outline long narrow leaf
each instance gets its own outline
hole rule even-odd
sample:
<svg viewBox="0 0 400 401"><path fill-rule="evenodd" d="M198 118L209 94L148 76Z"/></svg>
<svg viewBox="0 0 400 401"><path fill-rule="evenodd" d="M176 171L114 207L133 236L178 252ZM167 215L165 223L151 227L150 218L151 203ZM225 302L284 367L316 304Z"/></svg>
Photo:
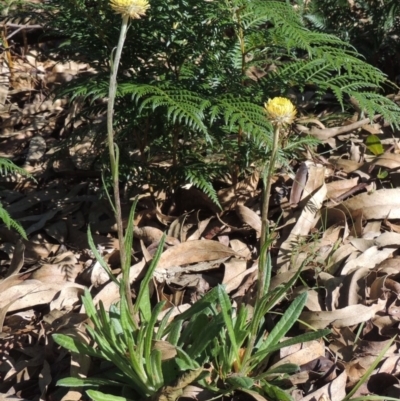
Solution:
<svg viewBox="0 0 400 401"><path fill-rule="evenodd" d="M183 322L183 320L179 320L172 322L172 324L168 327L169 331L169 333L167 339L172 345L176 346L178 343L180 336L182 328Z"/></svg>
<svg viewBox="0 0 400 401"><path fill-rule="evenodd" d="M136 208L138 201L139 197L136 197L131 207L127 225L126 232L123 243L124 248L125 246L126 262L126 266L122 266L123 272L124 280L129 280L129 273L131 260L132 248L133 238L134 220L134 216Z"/></svg>
<svg viewBox="0 0 400 401"><path fill-rule="evenodd" d="M88 241L89 246L94 255L96 259L107 273L110 279L119 286L119 283L117 279L116 279L107 263L103 258L102 256L95 246L91 232L90 226L89 224L87 233Z"/></svg>
<svg viewBox="0 0 400 401"><path fill-rule="evenodd" d="M90 293L88 289L86 288L85 287L84 294L82 297L82 301L85 308L86 313L90 319L91 319L95 326L96 327L101 328L102 326L100 320L97 315L97 311L94 305L94 303Z"/></svg>
<svg viewBox="0 0 400 401"><path fill-rule="evenodd" d="M153 373L153 375L152 379L153 385L157 390L163 386L164 382L162 370L162 354L160 350L153 350L151 354L150 361L152 367L151 369Z"/></svg>
<svg viewBox="0 0 400 401"><path fill-rule="evenodd" d="M161 302L156 305L152 312L151 318L147 325L145 330L146 332L144 339L144 356L143 354L145 364L145 368L149 378L150 378L151 382L154 375L154 373L152 370L151 356L152 344L154 337L154 332L155 332L154 328L157 321L158 316L165 304L165 302Z"/></svg>
<svg viewBox="0 0 400 401"><path fill-rule="evenodd" d="M347 401L351 400L351 398L357 391L361 386L362 384L366 382L376 367L381 361L393 343L397 336L394 336L382 350L371 365L370 366L352 389L346 396L343 400L343 401Z"/></svg>
<svg viewBox="0 0 400 401"><path fill-rule="evenodd" d="M84 387L105 386L121 386L121 383L109 379L97 378L85 378L67 377L69 378L60 379L57 383L58 386L73 387Z"/></svg>
<svg viewBox="0 0 400 401"><path fill-rule="evenodd" d="M221 310L223 316L227 331L232 347L236 362L240 364L239 349L237 343L235 332L233 327L232 318L232 314L230 301L228 295L227 295L224 287L219 285L218 288L219 299Z"/></svg>
<svg viewBox="0 0 400 401"><path fill-rule="evenodd" d="M87 345L78 340L68 336L61 334L53 334L52 336L55 342L61 346L72 352L89 355L94 357L101 358L102 354L94 348Z"/></svg>
<svg viewBox="0 0 400 401"><path fill-rule="evenodd" d="M170 308L170 309L167 313L162 319L160 323L156 334L154 339L157 340L161 340L164 335L164 332L167 327L168 326L170 317L174 310L174 308Z"/></svg>
<svg viewBox="0 0 400 401"><path fill-rule="evenodd" d="M94 401L134 401L134 400L124 397L117 396L109 394L105 394L99 391L93 390L88 390L87 393L90 398Z"/></svg>
<svg viewBox="0 0 400 401"><path fill-rule="evenodd" d="M151 317L151 309L149 291L149 284L154 272L155 268L156 268L162 253L165 241L165 233L160 241L160 243L154 256L151 262L147 272L141 283L139 292L134 307L134 312L137 313L141 311L145 320L145 321L149 321Z"/></svg>
<svg viewBox="0 0 400 401"><path fill-rule="evenodd" d="M323 329L325 330L320 330L313 332L306 333L283 341L279 343L257 352L252 356L252 368L254 368L266 357L270 354L282 348L290 346L296 344L303 343L318 339L330 334L330 329Z"/></svg>
<svg viewBox="0 0 400 401"><path fill-rule="evenodd" d="M279 321L272 330L269 334L266 340L261 344L260 350L267 349L272 346L274 346L284 337L291 327L295 324L303 309L307 299L307 294L308 293L304 292L293 301Z"/></svg>
<svg viewBox="0 0 400 401"><path fill-rule="evenodd" d="M218 298L218 287L214 287L212 290L207 293L199 300L192 305L189 309L182 313L177 316L175 321L180 320L186 320L191 318L197 314L209 308L217 302ZM167 328L166 332L169 332L170 328Z"/></svg>

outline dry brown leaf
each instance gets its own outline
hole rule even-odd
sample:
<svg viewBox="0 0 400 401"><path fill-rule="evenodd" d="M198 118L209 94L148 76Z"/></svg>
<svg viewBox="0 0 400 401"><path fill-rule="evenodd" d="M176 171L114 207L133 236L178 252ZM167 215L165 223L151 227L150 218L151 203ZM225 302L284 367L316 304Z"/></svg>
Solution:
<svg viewBox="0 0 400 401"><path fill-rule="evenodd" d="M291 207L297 207L298 204L302 198L302 195L306 185L308 176L308 168L307 163L302 163L297 171L293 182L292 189L290 194L290 198L289 202Z"/></svg>
<svg viewBox="0 0 400 401"><path fill-rule="evenodd" d="M360 305L362 304L348 306L344 308L333 311L309 312L303 312L300 317L300 320L302 320L316 329L322 329L331 324L335 327L342 327L355 325L369 320L373 318L377 312L383 310L385 307L385 301L379 299L377 303L370 306Z"/></svg>
<svg viewBox="0 0 400 401"><path fill-rule="evenodd" d="M243 223L248 225L253 228L256 232L257 236L258 239L261 233L261 219L259 215L249 208L243 205L239 204L235 208L236 213L240 219Z"/></svg>
<svg viewBox="0 0 400 401"><path fill-rule="evenodd" d="M96 305L101 299L105 308L105 310L109 310L110 306L114 303L118 302L120 298L119 289L118 285L113 281L111 281L103 287L96 295L93 299ZM131 284L137 280L139 276L143 273L147 265L145 258L140 261L132 266L131 265L129 279ZM122 273L116 277L120 280L122 277ZM81 312L83 312L85 308L81 308Z"/></svg>
<svg viewBox="0 0 400 401"><path fill-rule="evenodd" d="M81 298L84 293L82 286L71 286L69 287L62 288L60 292L56 295L49 305L51 310L56 309L61 310L64 312L70 312L74 310L81 302Z"/></svg>
<svg viewBox="0 0 400 401"><path fill-rule="evenodd" d="M317 218L323 202L326 196L326 187L324 183L309 199L305 205L299 217L288 238L284 241L280 247L277 262L280 273L292 269L297 269L298 267L297 261L290 260L295 253L296 248L298 245L298 241L299 237L308 235L317 222ZM306 188L303 192L306 193Z"/></svg>
<svg viewBox="0 0 400 401"><path fill-rule="evenodd" d="M392 153L383 153L383 154L375 158L371 163L377 166L386 168L391 169L398 169L400 166L400 154Z"/></svg>
<svg viewBox="0 0 400 401"><path fill-rule="evenodd" d="M353 270L362 267L366 267L370 269L374 268L376 266L384 260L391 256L393 253L394 249L388 248L380 249L375 246L369 248L364 252L356 258L349 261L345 264L341 272L342 275L346 275Z"/></svg>
<svg viewBox="0 0 400 401"><path fill-rule="evenodd" d="M196 386L192 385L188 385L183 389L182 398L191 398L197 401L207 401L214 397L214 393L209 390Z"/></svg>
<svg viewBox="0 0 400 401"><path fill-rule="evenodd" d="M15 274L18 274L22 267L23 267L24 261L24 256L25 246L23 242L19 240L16 245L13 254L10 266L5 276L5 278Z"/></svg>
<svg viewBox="0 0 400 401"><path fill-rule="evenodd" d="M298 365L303 365L315 359L317 359L325 355L325 347L324 343L320 341L315 340L306 343L298 344L294 346L287 347L283 348L280 352L280 356L279 361L273 364L270 369L272 369L287 363L290 363Z"/></svg>
<svg viewBox="0 0 400 401"><path fill-rule="evenodd" d="M383 133L382 129L381 124L376 123L374 124L370 124L370 123L362 126L361 128L369 133L374 135L381 134Z"/></svg>
<svg viewBox="0 0 400 401"><path fill-rule="evenodd" d="M319 295L317 291L312 289L307 291L307 299L305 307L310 311L320 311L322 310L321 307L319 300Z"/></svg>
<svg viewBox="0 0 400 401"><path fill-rule="evenodd" d="M225 272L224 277L222 282L225 286L226 292L229 293L237 289L247 276L258 269L257 264L248 269L246 267L246 261L242 260L234 259L230 262L225 264Z"/></svg>
<svg viewBox="0 0 400 401"><path fill-rule="evenodd" d="M383 232L379 237L375 238L374 242L376 246L380 247L378 248L385 247L400 247L400 233L390 232Z"/></svg>
<svg viewBox="0 0 400 401"><path fill-rule="evenodd" d="M318 400L322 397L326 397L328 400L335 401L341 401L345 398L346 394L346 388L347 374L344 370L336 379L317 390L308 395L299 401L313 401Z"/></svg>
<svg viewBox="0 0 400 401"><path fill-rule="evenodd" d="M365 356L367 357L358 358L354 359L348 363L347 363L345 368L348 376L348 385L353 386L359 381L369 367L375 360L377 356Z"/></svg>
<svg viewBox="0 0 400 401"><path fill-rule="evenodd" d="M335 181L326 184L327 188L327 198L330 199L335 199L345 193L358 184L359 180L358 176L353 178Z"/></svg>
<svg viewBox="0 0 400 401"><path fill-rule="evenodd" d="M257 170L255 170L252 175L247 178L228 188L218 191L218 196L220 203L225 210L231 209L231 208L236 206L236 205L245 203L249 199L255 196L260 176L260 172Z"/></svg>
<svg viewBox="0 0 400 401"><path fill-rule="evenodd" d="M247 260L251 260L251 251L246 243L245 243L238 239L234 239L230 240L230 245L233 250L234 251L243 258Z"/></svg>
<svg viewBox="0 0 400 401"><path fill-rule="evenodd" d="M15 311L36 305L46 304L52 301L57 293L64 288L72 286L81 288L85 287L74 283L64 282L42 283L40 280L29 279L8 289L2 293L2 297L0 300L0 308L3 308L10 300L15 299L15 301L9 308L9 312Z"/></svg>
<svg viewBox="0 0 400 401"><path fill-rule="evenodd" d="M393 189L382 189L369 193L362 193L351 198L336 206L338 208L342 210L347 214L353 215L357 211L362 210L363 216L366 219L400 219L400 209L398 206L398 199L400 199L400 188L395 188Z"/></svg>
<svg viewBox="0 0 400 401"><path fill-rule="evenodd" d="M230 256L239 256L230 248L218 242L210 240L196 240L194 241L190 241L176 245L168 249L162 254L156 269L167 269L172 266L180 266L199 262L215 260Z"/></svg>
<svg viewBox="0 0 400 401"><path fill-rule="evenodd" d="M157 228L148 226L140 227L135 226L133 232L134 237L138 239L143 241L145 245L149 245L153 243L159 243L163 235L163 231ZM176 240L176 238L173 239Z"/></svg>
<svg viewBox="0 0 400 401"><path fill-rule="evenodd" d="M344 277L334 277L328 273L322 271L318 276L319 281L318 282L324 287L326 292L325 301L326 310L330 311L338 309L337 308L339 298L340 290Z"/></svg>
<svg viewBox="0 0 400 401"><path fill-rule="evenodd" d="M338 309L342 308L346 306L351 305L364 304L366 295L366 276L369 274L370 270L368 267L360 267L347 274L343 279L339 294L339 300Z"/></svg>
<svg viewBox="0 0 400 401"><path fill-rule="evenodd" d="M322 141L325 141L332 137L346 133L355 130L364 126L370 122L370 118L364 118L364 119L354 122L350 124L338 127L334 127L321 129L314 126L310 129L302 126L302 131L307 133ZM303 129L306 128L306 130Z"/></svg>
<svg viewBox="0 0 400 401"><path fill-rule="evenodd" d="M335 274L340 267L347 258L356 251L356 249L353 245L349 244L345 244L341 246L331 255L330 261L330 265L327 267L326 271L331 274Z"/></svg>
<svg viewBox="0 0 400 401"><path fill-rule="evenodd" d="M239 391L243 392L248 395L256 401L267 401L269 400L265 398L257 392L253 390L242 388Z"/></svg>
<svg viewBox="0 0 400 401"><path fill-rule="evenodd" d="M210 222L214 217L212 216L208 218L200 221L199 221L197 225L197 229L187 238L187 241L197 240L201 238L203 234ZM175 245L179 242L177 240L174 245Z"/></svg>
<svg viewBox="0 0 400 401"><path fill-rule="evenodd" d="M330 158L329 161L334 167L337 170L342 171L348 174L353 172L356 170L360 169L363 165L363 163L360 163L352 160L346 159L341 158L337 159Z"/></svg>

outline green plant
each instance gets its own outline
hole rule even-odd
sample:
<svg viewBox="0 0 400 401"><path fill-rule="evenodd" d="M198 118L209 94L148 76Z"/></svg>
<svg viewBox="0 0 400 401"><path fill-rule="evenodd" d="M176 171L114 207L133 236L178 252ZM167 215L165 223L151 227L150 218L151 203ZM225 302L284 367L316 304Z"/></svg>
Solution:
<svg viewBox="0 0 400 401"><path fill-rule="evenodd" d="M383 70L393 81L400 72L398 67L399 59L399 46L397 38L400 32L400 6L397 0L366 0L354 2L333 0L314 0L308 1L298 0L291 3L296 3L298 11L307 25L322 32L327 32L336 35L352 44L366 59L371 64Z"/></svg>
<svg viewBox="0 0 400 401"><path fill-rule="evenodd" d="M349 99L353 98L369 116L378 113L394 125L399 119L399 107L380 94L380 87L387 82L385 75L361 59L353 47L335 36L306 28L305 19L284 1L238 0L215 2L178 1L171 4L163 0L153 0L145 18L128 31L119 69L114 116L115 143L119 144L121 178L133 176L136 183L147 182L155 189L166 188L172 190L188 181L202 189L217 203L218 198L206 169L211 160L216 166L214 176L229 173L233 182L239 179L249 167L263 165L270 153L274 128L266 118L262 105L268 98L291 95L300 96L306 86L315 90L317 94L334 93L340 106L347 109L353 107ZM61 95L68 95L72 101L78 97L87 99L84 115L98 115L104 113L106 108L100 101L108 96L108 57L118 38L116 27L119 23L118 16L112 15L107 0L98 0L95 6L82 0L70 0L44 5L46 11L40 14L49 31L65 38L58 52L66 58L84 59L96 67L96 72L89 81L85 76L62 87ZM316 143L311 139L292 135L287 139L291 154L309 144ZM278 160L282 163L288 162L285 146L278 151ZM196 163L187 165L186 161L194 158Z"/></svg>
<svg viewBox="0 0 400 401"><path fill-rule="evenodd" d="M248 307L242 304L236 311L223 286L216 287L185 311L170 322L170 312L159 320L159 315L165 305L162 301L151 310L148 284L161 254L163 243L161 243L142 282L135 306L135 313L140 313L140 324L130 314L124 291L125 285L120 282L121 300L118 307L113 305L108 313L100 302L99 308L95 308L90 293L86 290L83 300L86 312L92 323L87 329L96 347L65 335L57 334L53 336L56 342L71 351L85 354L102 361L100 371L95 377L62 379L57 384L72 387L89 387L88 394L94 400L118 400L120 396L124 400L151 397L156 400L162 400L165 396L174 401L188 384L196 382L216 393L229 394L238 389L249 392L256 391L262 396L277 400L290 399L289 395L279 387L280 383L275 377L278 373L291 374L298 368L292 364L277 369L264 371L270 356L282 347L313 340L328 334L329 329L306 333L293 338L283 339L298 319L306 300L306 293L295 299L269 332L265 326L266 315L286 296L287 292L298 278L301 270L287 282L272 291L268 291L271 272L271 261L267 257L264 287L267 293L256 301L251 320ZM207 362L213 368L209 377L203 371L203 367ZM90 248L96 253L93 241ZM97 258L104 264L104 260L97 254Z"/></svg>
<svg viewBox="0 0 400 401"><path fill-rule="evenodd" d="M126 286L125 293L130 294L129 272L130 264L130 260L127 256L129 249L125 249L125 243L131 244L131 241L125 241L124 237L119 186L119 149L114 140L114 118L113 120L115 99L117 88L117 77L119 65L130 19L140 19L140 17L145 15L146 11L149 7L148 0L137 0L133 1L127 0L111 0L110 4L112 8L116 13L121 15L122 19L120 34L114 57L111 57L111 72L109 82L108 100L107 109L107 138L109 154L111 174L113 185L114 203L109 196L110 203L114 211L117 225L118 238L121 245L120 252L121 265L124 270L124 282ZM126 299L128 303L130 313L133 315L134 311L131 297L127 295Z"/></svg>
<svg viewBox="0 0 400 401"><path fill-rule="evenodd" d="M279 142L280 125L275 121L270 122L262 103L268 97L302 92L306 85L312 85L318 95L331 91L342 108L349 108L351 96L371 118L377 112L394 124L400 116L400 109L378 92L387 79L380 71L360 60L354 49L336 37L306 29L299 15L285 2L260 0L215 2L178 1L173 4L164 0L154 0L146 18L129 31L123 47L128 20L124 17L116 56L113 61L111 80L107 81L107 57L117 33L113 28L116 21L104 1L99 1L94 11L83 1L55 3L60 8L51 23L68 38L62 51L70 57L69 48L97 65L97 74L90 80L77 80L62 91L73 99L79 96L88 100L88 111L105 113L95 102L108 96L107 130L118 232L121 247L122 279L117 281L92 243L92 251L119 287L121 301L108 312L100 305L97 311L88 292L83 297L86 310L95 327L87 329L96 348L60 334L54 337L56 342L74 352L82 352L104 361L111 369L95 378L61 380L59 384L69 386L90 386L89 396L95 400L149 399L174 401L189 383L197 382L217 393L231 393L238 389L274 399L291 399L281 388L275 374L290 374L297 368L292 365L265 371L270 356L281 347L322 337L330 331L311 332L289 339L284 339L305 306L306 294L296 298L271 330L266 329L265 318L285 296L300 274L300 269L285 285L269 290L272 266L268 254L268 225L267 218L270 182L276 159L286 164L285 149ZM251 164L264 167L267 156L272 155L265 177L263 225L259 266L259 286L252 319L245 304L235 310L223 287L216 287L171 322L168 315L156 323L164 304L159 302L151 311L148 283L162 250L162 242L141 287L135 305L131 305L129 274L134 208L124 237L118 209L119 163L126 164L130 149L139 151L137 163L147 173L150 184L167 185L172 189L187 179L202 189L217 203L218 197L205 171L210 155L216 156L223 172L229 171L234 183ZM310 138L297 140L289 136L289 149L313 142ZM207 381L202 366L208 362L214 369ZM157 345L160 341L174 356L167 357ZM191 171L184 165L187 159L196 160ZM154 171L164 178L154 183ZM128 5L128 0L120 0L119 4ZM119 64L122 72L116 81ZM115 147L115 143L132 145Z"/></svg>
<svg viewBox="0 0 400 401"><path fill-rule="evenodd" d="M6 175L13 174L13 173L22 175L34 179L27 171L13 163L12 161L4 158L0 158L0 175ZM0 203L0 218L5 224L9 229L14 228L22 238L27 239L26 233L24 229L16 220L12 219L10 215L4 207Z"/></svg>
<svg viewBox="0 0 400 401"><path fill-rule="evenodd" d="M267 316L278 303L280 303L299 276L301 269L286 283L271 291L268 289L271 276L271 261L268 256L262 263L266 263L264 281L265 295L256 301L250 318L248 305L241 305L236 311L222 285L217 288L218 304L224 325L220 335L215 338L212 346L209 351L210 357L208 361L214 368L214 375L212 372L212 389L217 392L231 393L237 389L250 392L255 391L268 399L287 400L292 398L281 388L279 380L275 380L275 374L293 374L299 367L290 364L274 369L266 369L269 359L275 351L287 346L316 339L328 334L330 330L322 330L306 333L293 338L285 339L286 334L296 322L306 302L306 294L297 297L285 311L280 319L275 322L272 330L267 330L265 325Z"/></svg>

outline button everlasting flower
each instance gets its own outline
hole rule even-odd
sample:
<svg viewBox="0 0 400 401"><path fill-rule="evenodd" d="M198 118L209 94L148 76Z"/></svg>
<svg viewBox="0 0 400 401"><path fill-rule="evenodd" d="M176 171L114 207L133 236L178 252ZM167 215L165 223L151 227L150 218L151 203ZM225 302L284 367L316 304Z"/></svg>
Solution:
<svg viewBox="0 0 400 401"><path fill-rule="evenodd" d="M294 121L296 114L296 109L290 100L286 98L279 97L275 97L275 98L268 100L268 102L264 104L267 113L271 121L275 125L279 125L290 124Z"/></svg>
<svg viewBox="0 0 400 401"><path fill-rule="evenodd" d="M139 19L144 16L147 10L150 6L148 0L110 0L110 4L112 8L116 13L120 14L124 17L129 17L133 19Z"/></svg>

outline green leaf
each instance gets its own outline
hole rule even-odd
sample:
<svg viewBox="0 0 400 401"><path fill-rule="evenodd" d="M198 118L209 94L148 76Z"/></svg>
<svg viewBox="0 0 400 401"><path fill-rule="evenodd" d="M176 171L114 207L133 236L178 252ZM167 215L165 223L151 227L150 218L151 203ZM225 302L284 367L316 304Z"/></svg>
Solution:
<svg viewBox="0 0 400 401"><path fill-rule="evenodd" d="M13 228L21 235L21 237L27 240L27 235L24 229L20 224L20 223L15 220L11 218L10 214L0 205L0 218L4 223L6 225L8 229Z"/></svg>
<svg viewBox="0 0 400 401"><path fill-rule="evenodd" d="M279 366L270 369L266 372L265 373L269 375L276 374L281 374L283 373L288 374L292 374L300 371L300 367L298 365L290 363L286 363Z"/></svg>
<svg viewBox="0 0 400 401"><path fill-rule="evenodd" d="M263 385L263 389L267 395L275 400L284 401L294 401L294 400L290 395L290 394L278 387L269 383L266 383L264 380Z"/></svg>
<svg viewBox="0 0 400 401"><path fill-rule="evenodd" d="M376 135L370 135L366 138L365 142L365 146L366 144L368 150L375 155L380 155L384 153L384 149L382 144L378 136Z"/></svg>
<svg viewBox="0 0 400 401"><path fill-rule="evenodd" d="M172 322L168 328L169 329L169 333L167 339L172 345L178 345L179 338L181 333L182 327L184 321L182 320L177 320L173 322Z"/></svg>
<svg viewBox="0 0 400 401"><path fill-rule="evenodd" d="M134 220L134 216L136 208L139 199L140 198L136 197L131 207L126 230L125 236L123 242L125 248L126 260L126 266L122 266L123 274L123 285L125 285L124 281L129 280L129 274L131 263L132 246L133 240Z"/></svg>
<svg viewBox="0 0 400 401"><path fill-rule="evenodd" d="M327 335L331 333L332 332L328 329L322 329L324 330L319 330L311 332L305 333L303 334L278 343L273 346L268 347L267 352L268 353L274 352L282 348L290 346L296 344L303 343L317 339L318 339ZM264 352L260 352L260 354L262 353ZM266 356L266 354L263 355Z"/></svg>
<svg viewBox="0 0 400 401"><path fill-rule="evenodd" d="M262 350L268 350L272 347L276 345L286 334L289 330L296 322L302 311L307 299L307 294L308 293L304 292L295 299L287 309L284 314L269 334L267 338L261 345L259 351L252 357L255 358Z"/></svg>
<svg viewBox="0 0 400 401"><path fill-rule="evenodd" d="M100 264L106 272L111 280L119 286L120 285L118 281L115 277L107 263L102 256L94 243L93 238L91 232L90 225L88 225L87 235L88 239L88 243L91 250L95 256L96 259Z"/></svg>
<svg viewBox="0 0 400 401"><path fill-rule="evenodd" d="M199 364L186 353L182 348L178 347L177 348L177 355L176 362L179 367L182 371L189 370L191 370L199 368Z"/></svg>
<svg viewBox="0 0 400 401"><path fill-rule="evenodd" d="M213 317L201 331L193 334L193 341L190 347L187 352L194 358L196 358L211 344L214 339L218 337L222 330L224 326L224 319L222 315L218 315Z"/></svg>
<svg viewBox="0 0 400 401"><path fill-rule="evenodd" d="M136 401L129 398L117 396L110 394L106 394L99 391L93 390L88 390L87 393L90 398L94 401Z"/></svg>
<svg viewBox="0 0 400 401"><path fill-rule="evenodd" d="M224 286L219 285L218 288L219 299L221 310L223 316L227 331L231 343L233 354L234 352L235 359L240 366L240 362L239 349L237 343L236 335L233 327L232 316L231 304L228 296L225 290Z"/></svg>
<svg viewBox="0 0 400 401"><path fill-rule="evenodd" d="M397 336L394 336L382 350L373 362L365 372L362 377L358 380L356 384L346 396L343 400L343 401L347 401L351 400L351 398L363 384L367 381L374 370L384 357L386 353L392 345Z"/></svg>
<svg viewBox="0 0 400 401"><path fill-rule="evenodd" d="M182 313L183 314L178 315L176 319L182 320L186 320L191 318L198 313L203 311L209 308L215 304L219 296L218 287L214 287L212 290L207 293L199 300L192 305L189 309Z"/></svg>
<svg viewBox="0 0 400 401"><path fill-rule="evenodd" d="M377 175L377 178L381 180L382 180L388 177L389 174L387 170L383 170L379 169L379 171Z"/></svg>
<svg viewBox="0 0 400 401"><path fill-rule="evenodd" d="M174 308L170 308L170 309L162 319L160 323L156 334L154 339L157 340L162 340L160 339L164 336L164 332L168 325L169 325L169 321L170 317L174 310Z"/></svg>
<svg viewBox="0 0 400 401"><path fill-rule="evenodd" d="M106 386L121 386L121 383L112 380L100 378L83 378L67 377L69 378L60 379L57 383L58 386L73 387L85 387Z"/></svg>
<svg viewBox="0 0 400 401"><path fill-rule="evenodd" d="M165 300L157 304L151 313L151 317L145 329L144 346L144 355L143 355L145 363L145 368L148 376L151 381L154 375L156 373L152 371L153 365L151 362L151 357L153 340L155 336L155 325L157 321L159 315L165 304Z"/></svg>
<svg viewBox="0 0 400 401"><path fill-rule="evenodd" d="M61 346L72 352L78 353L85 354L99 358L103 355L98 351L92 347L85 344L78 340L68 336L61 334L53 334L52 336L55 342Z"/></svg>
<svg viewBox="0 0 400 401"><path fill-rule="evenodd" d="M135 313L141 312L144 320L148 322L151 318L151 305L149 291L149 284L154 272L156 268L162 253L165 241L165 233L160 241L156 252L152 260L144 278L141 283L139 292L135 303L134 308Z"/></svg>
<svg viewBox="0 0 400 401"><path fill-rule="evenodd" d="M226 377L226 381L232 388L233 389L251 389L254 385L254 380L249 377L233 375L227 378Z"/></svg>
<svg viewBox="0 0 400 401"><path fill-rule="evenodd" d="M97 311L94 305L94 303L90 293L88 289L86 288L85 287L84 294L82 297L82 301L84 305L86 313L93 323L96 328L101 328L102 326L100 319L98 317Z"/></svg>
<svg viewBox="0 0 400 401"><path fill-rule="evenodd" d="M153 386L158 389L162 387L164 384L164 382L162 370L162 352L159 350L154 349L151 354L150 361L151 366L151 370L153 374L152 378Z"/></svg>

